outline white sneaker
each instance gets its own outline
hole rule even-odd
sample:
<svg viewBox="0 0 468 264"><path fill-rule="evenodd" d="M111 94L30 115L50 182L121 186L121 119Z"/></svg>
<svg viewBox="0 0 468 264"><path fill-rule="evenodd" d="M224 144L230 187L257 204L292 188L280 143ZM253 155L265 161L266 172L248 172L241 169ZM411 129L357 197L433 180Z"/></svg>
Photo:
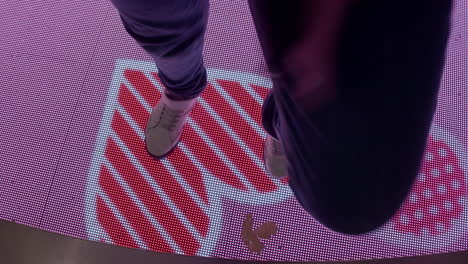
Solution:
<svg viewBox="0 0 468 264"><path fill-rule="evenodd" d="M145 133L145 140L147 151L157 159L162 159L169 155L175 148L180 140L184 126L189 115L198 100L198 97L190 100L180 101L170 100L164 92L161 98L152 111L152 112L148 121Z"/></svg>
<svg viewBox="0 0 468 264"><path fill-rule="evenodd" d="M277 179L285 178L288 174L287 166L288 168L288 162L284 153L280 142L268 134L264 143L264 153L263 157L265 166L271 177Z"/></svg>

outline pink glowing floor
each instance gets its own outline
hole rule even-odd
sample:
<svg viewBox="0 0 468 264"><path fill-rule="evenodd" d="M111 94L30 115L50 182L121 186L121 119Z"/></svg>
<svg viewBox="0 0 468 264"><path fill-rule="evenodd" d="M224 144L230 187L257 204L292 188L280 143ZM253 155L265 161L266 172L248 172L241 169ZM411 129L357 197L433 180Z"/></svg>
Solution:
<svg viewBox="0 0 468 264"><path fill-rule="evenodd" d="M151 160L144 151L142 137L149 111L159 98L162 88L157 78L157 67L150 58L126 33L114 7L107 0L57 1L7 1L0 1L0 218L35 227L76 237L153 250L183 254L239 259L303 261L310 260L347 260L409 256L468 249L468 203L466 190L468 174L468 81L467 77L468 39L466 28L468 0L457 0L453 16L453 27L436 115L423 166L414 189L406 202L392 221L377 231L364 236L350 237L335 233L322 226L305 212L294 198L286 182L270 180L264 168L261 157L265 133L261 126L260 113L262 102L271 86L246 1L212 0L204 59L209 72L210 85L191 115L179 147L170 157L158 162ZM260 255L251 253L241 239L242 223L249 212L254 215L254 227L271 220L276 223L279 232L270 239L264 240L265 248Z"/></svg>

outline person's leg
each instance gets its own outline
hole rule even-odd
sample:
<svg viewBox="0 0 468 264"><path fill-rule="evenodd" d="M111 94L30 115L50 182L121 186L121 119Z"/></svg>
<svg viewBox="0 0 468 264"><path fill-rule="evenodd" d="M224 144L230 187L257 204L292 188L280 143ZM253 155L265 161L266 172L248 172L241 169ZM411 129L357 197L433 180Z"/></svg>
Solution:
<svg viewBox="0 0 468 264"><path fill-rule="evenodd" d="M192 99L200 95L207 86L207 77L202 55L205 35L209 12L209 0L111 0L119 12L121 19L126 30L129 34L154 60L159 70L159 77L166 88L165 92L171 99L180 100Z"/></svg>
<svg viewBox="0 0 468 264"><path fill-rule="evenodd" d="M272 121L276 134L283 143L284 150L290 164L289 168L290 186L301 206L322 224L335 231L350 234L361 234L374 230L387 222L399 208L406 197L418 173L437 100L437 95L443 68L450 25L451 1L442 0L418 1L380 1L364 0L352 8L337 50L337 98L313 112L304 112L299 109L288 92L295 81L288 72L288 66L281 63L284 54L284 46L279 40L282 35L291 42L295 39L282 23L295 15L282 12L280 5L273 10L269 0L249 0L260 42L272 74L274 101L277 113L264 113L278 118Z"/></svg>
<svg viewBox="0 0 468 264"><path fill-rule="evenodd" d="M249 5L255 25L266 63L273 81L273 87L277 87L279 77L282 71L280 60L284 57L287 51L298 39L301 35L302 31L300 26L305 16L298 15L303 5L303 1L291 1L286 5L280 1L258 0L249 0ZM278 111L277 111L274 88L273 88L264 100L262 107L262 125L267 133L277 140L280 139L276 133L275 127L278 122Z"/></svg>

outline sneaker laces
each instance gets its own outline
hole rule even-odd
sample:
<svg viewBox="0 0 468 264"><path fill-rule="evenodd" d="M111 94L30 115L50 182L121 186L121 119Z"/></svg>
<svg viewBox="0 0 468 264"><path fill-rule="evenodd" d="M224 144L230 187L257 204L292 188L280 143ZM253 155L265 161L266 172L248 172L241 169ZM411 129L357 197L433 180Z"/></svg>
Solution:
<svg viewBox="0 0 468 264"><path fill-rule="evenodd" d="M165 105L162 111L160 120L161 122L161 126L166 128L170 131L172 131L176 129L177 124L179 124L180 118L184 115L184 111L178 111L170 109ZM164 115L164 118L161 117Z"/></svg>

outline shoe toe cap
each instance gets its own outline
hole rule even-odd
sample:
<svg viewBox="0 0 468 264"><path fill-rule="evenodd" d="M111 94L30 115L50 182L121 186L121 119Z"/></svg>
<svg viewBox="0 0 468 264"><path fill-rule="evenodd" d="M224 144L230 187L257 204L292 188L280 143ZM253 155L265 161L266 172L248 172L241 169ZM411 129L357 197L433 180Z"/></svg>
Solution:
<svg viewBox="0 0 468 264"><path fill-rule="evenodd" d="M163 131L152 131L149 133L147 133L146 138L146 144L148 151L152 154L156 156L162 156L169 152L173 147L173 142L170 138L168 134Z"/></svg>
<svg viewBox="0 0 468 264"><path fill-rule="evenodd" d="M288 174L286 163L286 161L284 157L276 156L277 157L272 157L268 160L266 161L266 165L271 176L276 179L280 179L286 177Z"/></svg>

